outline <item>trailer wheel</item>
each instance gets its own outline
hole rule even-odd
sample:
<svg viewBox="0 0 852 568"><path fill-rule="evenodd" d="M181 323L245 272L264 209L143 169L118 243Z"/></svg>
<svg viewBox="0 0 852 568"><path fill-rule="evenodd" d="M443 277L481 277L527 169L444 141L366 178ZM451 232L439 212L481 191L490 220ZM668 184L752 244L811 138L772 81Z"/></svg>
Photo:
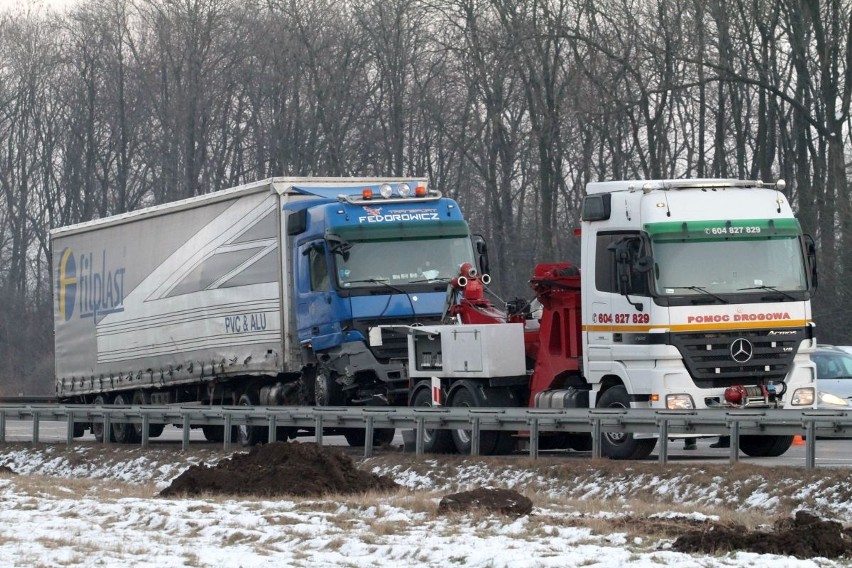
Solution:
<svg viewBox="0 0 852 568"><path fill-rule="evenodd" d="M92 422L91 427L92 432L97 442L104 442L104 432L105 434L104 424L102 418L99 422L97 419ZM108 396L102 394L95 397L92 404L98 406L104 406L110 404ZM110 430L109 437L109 441L111 442L115 441Z"/></svg>
<svg viewBox="0 0 852 568"><path fill-rule="evenodd" d="M265 428L245 425L240 425L237 429L237 439L242 446L252 446L256 445L264 440L263 435ZM252 407L256 405L248 393L243 393L238 400L238 406Z"/></svg>
<svg viewBox="0 0 852 568"><path fill-rule="evenodd" d="M424 429L424 452L429 453L452 453L455 449L452 436L450 430L432 429ZM415 394L411 402L411 407L432 407L432 399L430 389L424 388L420 388Z"/></svg>
<svg viewBox="0 0 852 568"><path fill-rule="evenodd" d="M512 406L509 395L501 396L499 389L485 389L472 381L462 380L457 385L450 395L449 405L453 407L464 407L471 408ZM507 453L515 443L509 432L488 431L480 430L480 455L492 455L498 453ZM470 454L472 445L472 430L457 429L451 431L452 440L458 452L462 454Z"/></svg>
<svg viewBox="0 0 852 568"><path fill-rule="evenodd" d="M739 441L739 448L746 454L752 457L777 457L783 455L793 443L793 436L777 436L745 435L741 435Z"/></svg>
<svg viewBox="0 0 852 568"><path fill-rule="evenodd" d="M133 393L132 404L135 406L150 405L150 395L142 389L138 389ZM160 436L164 430L166 424L149 424L148 433L149 438L154 438ZM142 435L142 424L132 424L136 434L137 440L141 441Z"/></svg>
<svg viewBox="0 0 852 568"><path fill-rule="evenodd" d="M602 455L611 459L622 460L644 459L650 455L656 444L656 438L636 439L633 434L616 432L604 432L601 436L601 447ZM600 408L630 408L630 398L624 386L619 385L610 388L601 395L596 406Z"/></svg>
<svg viewBox="0 0 852 568"><path fill-rule="evenodd" d="M137 442L136 431L134 424L116 421L112 423L112 433L114 441L121 444L131 444ZM113 404L119 406L126 406L130 404L130 399L126 393L119 393L114 397Z"/></svg>

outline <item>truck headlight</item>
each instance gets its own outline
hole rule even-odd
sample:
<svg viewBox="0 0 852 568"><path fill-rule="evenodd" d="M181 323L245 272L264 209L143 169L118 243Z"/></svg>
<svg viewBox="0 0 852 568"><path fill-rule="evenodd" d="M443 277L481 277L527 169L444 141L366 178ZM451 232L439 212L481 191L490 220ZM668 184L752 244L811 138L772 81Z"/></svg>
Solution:
<svg viewBox="0 0 852 568"><path fill-rule="evenodd" d="M692 397L688 394L668 394L666 397L666 408L672 410L685 410L694 409L695 407Z"/></svg>
<svg viewBox="0 0 852 568"><path fill-rule="evenodd" d="M809 406L813 404L815 396L813 387L805 387L794 390L791 400L792 406Z"/></svg>
<svg viewBox="0 0 852 568"><path fill-rule="evenodd" d="M400 197L405 198L409 197L411 193L411 189L409 185L407 183L403 183L399 185L398 189L398 193Z"/></svg>
<svg viewBox="0 0 852 568"><path fill-rule="evenodd" d="M379 189L381 197L386 198L386 199L391 197L393 193L393 189L391 185L387 184L382 184Z"/></svg>

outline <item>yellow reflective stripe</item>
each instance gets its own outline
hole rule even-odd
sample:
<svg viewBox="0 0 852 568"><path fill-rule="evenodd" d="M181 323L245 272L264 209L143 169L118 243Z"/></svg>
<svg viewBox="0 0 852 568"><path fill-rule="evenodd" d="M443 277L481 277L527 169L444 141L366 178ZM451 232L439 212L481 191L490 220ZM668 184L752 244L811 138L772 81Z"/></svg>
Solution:
<svg viewBox="0 0 852 568"><path fill-rule="evenodd" d="M586 332L602 331L609 332L648 332L652 329L666 330L671 332L688 331L712 331L746 329L775 329L780 327L787 328L791 327L798 328L811 324L811 320L773 320L768 321L720 323L700 324L683 324L666 326L660 325L653 326L643 325L583 325L582 330Z"/></svg>

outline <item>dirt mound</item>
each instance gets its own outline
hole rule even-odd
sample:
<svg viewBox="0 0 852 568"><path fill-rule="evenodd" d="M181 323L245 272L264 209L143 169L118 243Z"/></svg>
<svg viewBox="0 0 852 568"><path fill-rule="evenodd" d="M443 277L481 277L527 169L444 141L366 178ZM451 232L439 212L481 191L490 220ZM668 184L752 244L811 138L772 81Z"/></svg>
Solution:
<svg viewBox="0 0 852 568"><path fill-rule="evenodd" d="M340 450L304 443L277 442L270 444L255 446L248 454L236 454L214 466L200 465L192 466L172 481L171 485L161 492L160 496L191 495L209 493L235 495L277 496L281 495L304 496L318 496L328 494L351 494L377 490L389 491L400 487L389 478L358 470L351 458Z"/></svg>
<svg viewBox="0 0 852 568"><path fill-rule="evenodd" d="M835 558L852 555L852 534L839 523L834 521L823 520L806 511L798 511L793 518L786 518L776 524L773 531L749 531L741 525L725 526L717 523L701 529L689 531L676 539L673 549L683 552L704 553L714 554L737 550L794 556L803 559L817 557Z"/></svg>
<svg viewBox="0 0 852 568"><path fill-rule="evenodd" d="M10 474L14 475L17 473L9 467L4 465L0 465L0 474Z"/></svg>
<svg viewBox="0 0 852 568"><path fill-rule="evenodd" d="M457 493L445 496L439 503L438 512L440 513L469 511L473 509L482 509L517 517L529 514L532 509L532 501L528 498L513 490L489 488L478 488L474 490Z"/></svg>

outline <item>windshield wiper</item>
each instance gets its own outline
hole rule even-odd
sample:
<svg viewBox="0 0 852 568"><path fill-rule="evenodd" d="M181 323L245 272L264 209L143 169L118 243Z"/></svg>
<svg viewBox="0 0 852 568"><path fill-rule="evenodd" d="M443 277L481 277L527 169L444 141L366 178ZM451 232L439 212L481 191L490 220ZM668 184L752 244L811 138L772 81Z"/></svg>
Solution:
<svg viewBox="0 0 852 568"><path fill-rule="evenodd" d="M407 284L431 283L435 283L440 282L444 283L448 283L452 280L450 278L442 277L437 277L435 278L431 278L411 280L408 281Z"/></svg>
<svg viewBox="0 0 852 568"><path fill-rule="evenodd" d="M757 290L762 290L774 292L780 294L785 297L792 300L796 300L796 298L790 294L772 286L762 285L750 287L740 288L737 291Z"/></svg>
<svg viewBox="0 0 852 568"><path fill-rule="evenodd" d="M698 292L707 296L714 298L720 302L725 304L730 303L726 299L709 291L704 288L697 286L664 286L664 288L684 289Z"/></svg>

